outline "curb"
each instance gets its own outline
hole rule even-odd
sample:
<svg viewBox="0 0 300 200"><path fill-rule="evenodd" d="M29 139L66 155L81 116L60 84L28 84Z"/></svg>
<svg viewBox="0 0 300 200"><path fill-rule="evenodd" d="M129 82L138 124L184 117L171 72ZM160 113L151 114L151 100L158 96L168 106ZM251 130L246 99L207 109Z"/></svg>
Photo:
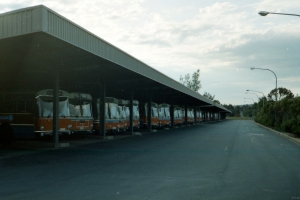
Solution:
<svg viewBox="0 0 300 200"><path fill-rule="evenodd" d="M296 138L292 137L289 135L288 135L289 133L280 132L273 129L265 126L254 121L253 122L262 127L269 130L274 133L275 133L280 136L287 139L292 142L300 146L300 138Z"/></svg>

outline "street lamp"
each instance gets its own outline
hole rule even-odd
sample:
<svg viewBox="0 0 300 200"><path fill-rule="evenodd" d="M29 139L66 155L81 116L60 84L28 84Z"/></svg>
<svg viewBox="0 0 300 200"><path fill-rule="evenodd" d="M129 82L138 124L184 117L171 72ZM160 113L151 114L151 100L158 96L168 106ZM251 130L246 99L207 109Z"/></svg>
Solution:
<svg viewBox="0 0 300 200"><path fill-rule="evenodd" d="M246 99L251 99L253 102L254 105L254 100L251 98L243 98Z"/></svg>
<svg viewBox="0 0 300 200"><path fill-rule="evenodd" d="M253 102L253 107L254 105L254 100L251 98L243 98L246 99L251 99ZM258 106L258 110L259 112L259 108Z"/></svg>
<svg viewBox="0 0 300 200"><path fill-rule="evenodd" d="M254 70L255 69L266 70L270 71L275 75L276 81L276 92L275 94L276 98L276 102L277 100L277 76L276 75L272 70L268 69L260 68L255 68L253 67L249 69Z"/></svg>
<svg viewBox="0 0 300 200"><path fill-rule="evenodd" d="M243 98L246 99L251 99L253 102L252 110L252 114L253 116L253 112L254 100L251 98Z"/></svg>
<svg viewBox="0 0 300 200"><path fill-rule="evenodd" d="M252 119L254 115L253 114L253 107L251 107L252 117ZM251 101L244 101L246 103ZM248 105L249 105L249 104L248 103Z"/></svg>
<svg viewBox="0 0 300 200"><path fill-rule="evenodd" d="M265 15L271 14L286 15L296 16L300 17L300 15L294 14L281 13L277 13L264 11L260 11L258 14L262 16L267 16Z"/></svg>
<svg viewBox="0 0 300 200"><path fill-rule="evenodd" d="M247 89L246 91L248 92L249 91L255 92L263 94L263 98L264 96L263 101L263 108L264 106L264 98L266 98L263 92L256 91Z"/></svg>
<svg viewBox="0 0 300 200"><path fill-rule="evenodd" d="M258 100L258 105L257 103L258 109L258 113L259 111L259 98L257 94L255 93L247 93L247 92L244 94L253 94L257 96Z"/></svg>

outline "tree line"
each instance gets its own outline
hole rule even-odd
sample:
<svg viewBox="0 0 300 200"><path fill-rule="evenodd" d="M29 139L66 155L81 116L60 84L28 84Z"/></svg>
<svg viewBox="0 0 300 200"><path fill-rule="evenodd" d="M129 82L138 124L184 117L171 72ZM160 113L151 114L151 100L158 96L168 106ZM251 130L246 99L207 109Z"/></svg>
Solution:
<svg viewBox="0 0 300 200"><path fill-rule="evenodd" d="M294 97L294 95L289 89L283 88L279 88L273 90L265 97L260 98L258 102L251 105L234 106L230 104L228 105L222 105L233 112L227 116L246 117L253 117L255 121L263 125L280 131L287 132L300 135L300 97ZM276 99L276 94L277 96L277 102Z"/></svg>
<svg viewBox="0 0 300 200"><path fill-rule="evenodd" d="M232 112L227 116L246 117L253 117L255 121L266 126L276 129L280 131L288 132L300 135L300 97L294 97L294 95L289 89L280 87L279 88L271 90L267 97L261 97L258 102L251 105L246 105L234 106L230 104L223 104L223 106ZM200 79L200 69L199 69L191 75L187 74L183 76L180 76L180 82L187 87L194 91L199 93L199 91L202 87ZM207 98L221 105L220 101L214 99L216 95L213 95L205 91L202 95Z"/></svg>

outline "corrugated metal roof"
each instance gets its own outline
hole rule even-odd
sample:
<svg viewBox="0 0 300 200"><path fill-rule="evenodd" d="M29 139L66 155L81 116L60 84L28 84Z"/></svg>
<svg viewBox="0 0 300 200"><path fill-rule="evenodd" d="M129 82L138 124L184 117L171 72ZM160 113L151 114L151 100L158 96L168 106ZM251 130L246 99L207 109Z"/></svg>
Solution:
<svg viewBox="0 0 300 200"><path fill-rule="evenodd" d="M214 106L222 110L231 112L219 104L216 104L212 101L195 92L176 81L147 65L118 48L95 35L43 5L38 6L30 7L2 14L0 14L0 39L2 39L39 32L43 32L55 37L93 54L141 75L147 78L195 98L201 101Z"/></svg>

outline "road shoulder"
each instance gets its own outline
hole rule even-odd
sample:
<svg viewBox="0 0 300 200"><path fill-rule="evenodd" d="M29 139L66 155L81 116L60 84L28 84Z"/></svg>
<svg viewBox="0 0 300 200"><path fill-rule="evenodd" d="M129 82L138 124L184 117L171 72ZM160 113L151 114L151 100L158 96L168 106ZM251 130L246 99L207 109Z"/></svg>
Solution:
<svg viewBox="0 0 300 200"><path fill-rule="evenodd" d="M265 126L254 121L251 122L255 123L260 126L264 128L269 130L274 133L291 141L300 146L300 138L298 138L292 137L292 134L290 133L280 132L271 128Z"/></svg>

